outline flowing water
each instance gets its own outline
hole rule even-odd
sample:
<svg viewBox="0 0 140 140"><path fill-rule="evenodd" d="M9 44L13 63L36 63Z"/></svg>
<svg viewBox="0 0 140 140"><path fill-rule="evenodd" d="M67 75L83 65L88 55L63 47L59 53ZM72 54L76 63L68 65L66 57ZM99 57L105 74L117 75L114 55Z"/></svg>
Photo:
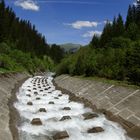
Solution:
<svg viewBox="0 0 140 140"><path fill-rule="evenodd" d="M20 112L21 122L18 126L19 135L21 140L47 140L60 139L52 137L59 132L65 131L68 136L62 140L132 140L126 134L125 130L118 124L114 122L107 120L103 114L97 114L89 108L85 108L83 104L75 102L69 100L69 95L64 94L60 91L55 89L52 80L54 79L50 76L35 76L37 77L30 78L22 85L17 94L18 101L14 104L15 108ZM84 113L91 113L96 116L89 118L85 119ZM88 130L93 129L91 128L102 128L100 132L99 131L91 132L89 134ZM37 118L39 122L35 122L32 120ZM68 116L68 118L63 119L63 116Z"/></svg>

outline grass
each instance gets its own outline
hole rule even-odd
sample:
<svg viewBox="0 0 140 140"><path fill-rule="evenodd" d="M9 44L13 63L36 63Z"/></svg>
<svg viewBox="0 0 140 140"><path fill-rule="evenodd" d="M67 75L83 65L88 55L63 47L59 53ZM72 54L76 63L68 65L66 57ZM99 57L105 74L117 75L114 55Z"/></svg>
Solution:
<svg viewBox="0 0 140 140"><path fill-rule="evenodd" d="M127 81L122 81L112 80L105 78L96 77L92 77L78 76L74 76L74 77L87 80L93 80L99 82L101 82L114 85L119 86L121 86L133 88L137 89L140 88L140 86L134 85L131 83Z"/></svg>
<svg viewBox="0 0 140 140"><path fill-rule="evenodd" d="M0 75L2 73L6 73L10 71L2 68L0 68Z"/></svg>
<svg viewBox="0 0 140 140"><path fill-rule="evenodd" d="M27 72L24 70L9 70L2 68L0 68L0 74L7 73L8 73L21 72L22 73L23 72Z"/></svg>

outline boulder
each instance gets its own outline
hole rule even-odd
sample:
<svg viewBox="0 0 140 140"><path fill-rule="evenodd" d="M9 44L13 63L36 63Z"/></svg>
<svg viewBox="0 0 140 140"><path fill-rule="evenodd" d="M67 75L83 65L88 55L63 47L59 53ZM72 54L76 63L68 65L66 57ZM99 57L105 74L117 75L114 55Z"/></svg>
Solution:
<svg viewBox="0 0 140 140"><path fill-rule="evenodd" d="M62 139L69 138L69 136L67 132L68 131L60 131L62 132L57 132L53 137L54 140L58 140Z"/></svg>
<svg viewBox="0 0 140 140"><path fill-rule="evenodd" d="M51 101L47 104L55 104L53 103L55 102Z"/></svg>
<svg viewBox="0 0 140 140"><path fill-rule="evenodd" d="M26 96L31 97L31 95L30 94L26 94Z"/></svg>
<svg viewBox="0 0 140 140"><path fill-rule="evenodd" d="M58 97L54 97L54 99L60 99Z"/></svg>
<svg viewBox="0 0 140 140"><path fill-rule="evenodd" d="M63 95L61 94L57 95L60 97Z"/></svg>
<svg viewBox="0 0 140 140"><path fill-rule="evenodd" d="M90 113L85 113L83 114L84 120L89 120L90 119L97 118L99 116L97 114L93 113L88 112Z"/></svg>
<svg viewBox="0 0 140 140"><path fill-rule="evenodd" d="M27 105L33 105L33 103L31 102L27 102Z"/></svg>
<svg viewBox="0 0 140 140"><path fill-rule="evenodd" d="M60 120L60 121L69 120L72 118L69 116L63 116Z"/></svg>
<svg viewBox="0 0 140 140"><path fill-rule="evenodd" d="M86 132L91 133L96 133L103 132L105 130L101 127L94 127L90 129Z"/></svg>
<svg viewBox="0 0 140 140"><path fill-rule="evenodd" d="M37 96L36 100L40 100L42 98L38 97Z"/></svg>
<svg viewBox="0 0 140 140"><path fill-rule="evenodd" d="M45 108L41 108L40 107L39 112L47 112Z"/></svg>
<svg viewBox="0 0 140 140"><path fill-rule="evenodd" d="M38 95L38 92L34 92L35 95Z"/></svg>
<svg viewBox="0 0 140 140"><path fill-rule="evenodd" d="M64 107L63 110L71 110L71 108L69 107Z"/></svg>
<svg viewBox="0 0 140 140"><path fill-rule="evenodd" d="M31 122L32 125L42 125L42 123L40 119L41 118L34 118Z"/></svg>

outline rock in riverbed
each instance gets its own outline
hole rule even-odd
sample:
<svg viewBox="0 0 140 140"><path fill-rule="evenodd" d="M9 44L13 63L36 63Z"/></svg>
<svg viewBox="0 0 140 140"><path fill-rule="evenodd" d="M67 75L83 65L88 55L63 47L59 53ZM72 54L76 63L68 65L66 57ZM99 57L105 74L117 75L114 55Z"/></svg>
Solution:
<svg viewBox="0 0 140 140"><path fill-rule="evenodd" d="M60 120L60 121L69 120L72 118L69 116L63 116Z"/></svg>
<svg viewBox="0 0 140 140"><path fill-rule="evenodd" d="M99 116L97 114L93 113L85 113L83 114L84 120L94 119L92 118L97 118Z"/></svg>
<svg viewBox="0 0 140 140"><path fill-rule="evenodd" d="M35 95L38 95L38 92L34 92Z"/></svg>
<svg viewBox="0 0 140 140"><path fill-rule="evenodd" d="M39 112L47 112L45 108L41 108L40 107Z"/></svg>
<svg viewBox="0 0 140 140"><path fill-rule="evenodd" d="M67 132L68 131L64 131L60 132L57 132L53 137L54 140L58 140L62 139L69 138L69 136Z"/></svg>
<svg viewBox="0 0 140 140"><path fill-rule="evenodd" d="M26 94L26 96L31 97L31 95L30 94Z"/></svg>
<svg viewBox="0 0 140 140"><path fill-rule="evenodd" d="M103 132L105 130L101 127L94 127L90 129L86 132L91 133L96 133Z"/></svg>
<svg viewBox="0 0 140 140"><path fill-rule="evenodd" d="M69 107L64 107L63 110L71 110L71 108Z"/></svg>
<svg viewBox="0 0 140 140"><path fill-rule="evenodd" d="M51 101L47 104L55 104L53 103L55 102Z"/></svg>
<svg viewBox="0 0 140 140"><path fill-rule="evenodd" d="M33 105L33 103L31 102L27 102L27 105Z"/></svg>
<svg viewBox="0 0 140 140"><path fill-rule="evenodd" d="M59 94L58 97L61 97L62 95L63 94Z"/></svg>
<svg viewBox="0 0 140 140"><path fill-rule="evenodd" d="M42 123L40 119L41 118L34 118L31 122L32 125L42 125Z"/></svg>
<svg viewBox="0 0 140 140"><path fill-rule="evenodd" d="M38 97L37 96L36 100L40 100L42 98Z"/></svg>

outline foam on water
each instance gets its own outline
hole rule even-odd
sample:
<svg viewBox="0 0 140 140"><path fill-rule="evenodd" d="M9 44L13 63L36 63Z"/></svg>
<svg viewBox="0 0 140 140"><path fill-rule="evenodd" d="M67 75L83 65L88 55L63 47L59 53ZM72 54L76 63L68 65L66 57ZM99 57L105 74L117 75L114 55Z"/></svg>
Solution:
<svg viewBox="0 0 140 140"><path fill-rule="evenodd" d="M17 94L17 98L18 100L14 105L19 112L22 120L20 125L18 128L20 135L20 139L23 140L27 140L25 139L32 140L38 140L41 138L38 136L44 136L44 138L52 139L53 134L58 131L67 131L70 137L64 140L120 140L131 140L126 134L125 130L118 124L114 122L107 120L103 114L98 114L99 117L93 118L94 119L85 120L82 114L87 112L91 112L93 111L89 108L85 108L83 104L81 103L74 102L69 100L69 96L64 94L60 91L59 90L55 90L55 88L52 82L53 78L51 77L45 77L37 76L39 77L30 78L24 83ZM94 127L101 127L105 130L104 131L99 133L87 133L87 130L92 128ZM38 126L30 124L33 118L40 118L42 122L42 125ZM69 116L72 118L69 120L60 121L60 119L64 116ZM47 112L39 112L40 107L41 108L45 108ZM72 109L70 110L63 110L64 107L69 107ZM27 102L31 102L34 104L32 105L27 105ZM44 79L48 82L39 82L43 79ZM34 92L38 92L38 95L35 95ZM49 104L50 101L55 103L53 104ZM41 79L37 82L36 78ZM37 97L41 99L37 100L36 99ZM29 93L31 97L27 96ZM46 91L45 88L49 88ZM58 95L62 94L62 96ZM39 90L44 90L42 91Z"/></svg>

